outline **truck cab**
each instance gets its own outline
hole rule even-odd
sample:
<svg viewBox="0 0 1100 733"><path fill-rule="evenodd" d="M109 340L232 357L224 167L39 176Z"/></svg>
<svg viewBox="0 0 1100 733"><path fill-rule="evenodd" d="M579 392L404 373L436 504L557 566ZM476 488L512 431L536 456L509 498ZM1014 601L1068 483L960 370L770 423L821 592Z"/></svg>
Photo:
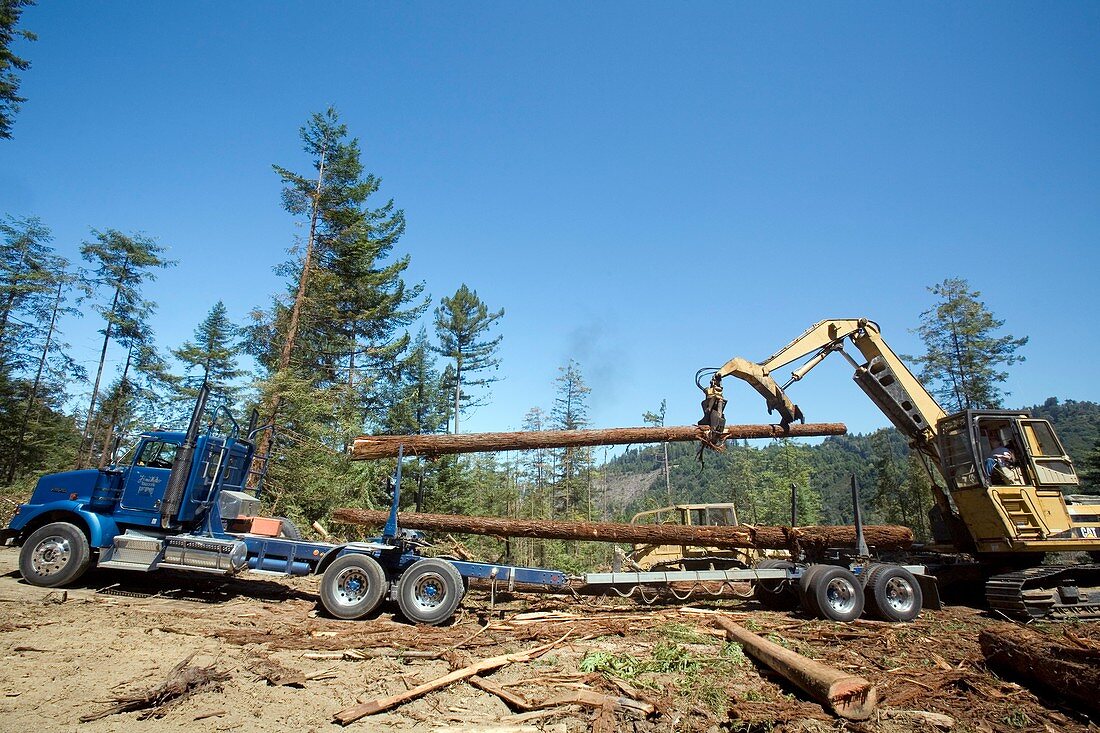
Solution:
<svg viewBox="0 0 1100 733"><path fill-rule="evenodd" d="M29 583L50 587L71 583L92 566L143 571L171 568L227 575L249 568L301 574L315 570L335 546L322 543L291 542L284 520L257 520L262 472L252 471L256 437L255 418L244 432L224 407L216 409L203 431L206 397L205 390L196 404L187 432L156 430L142 433L123 459L103 469L77 470L42 476L28 500L18 508L8 527L0 531L0 541L21 544L20 572ZM214 432L220 418L225 431Z"/></svg>

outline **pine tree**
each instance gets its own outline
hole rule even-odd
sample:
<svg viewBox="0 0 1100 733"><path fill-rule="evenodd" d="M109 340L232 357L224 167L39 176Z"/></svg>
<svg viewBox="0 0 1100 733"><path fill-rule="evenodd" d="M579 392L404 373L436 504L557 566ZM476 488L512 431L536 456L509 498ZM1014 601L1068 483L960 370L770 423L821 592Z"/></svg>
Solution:
<svg viewBox="0 0 1100 733"><path fill-rule="evenodd" d="M390 367L409 341L401 328L416 319L428 305L419 301L423 286L407 287L402 278L409 261L407 256L383 263L404 230L404 214L390 201L375 209L368 202L381 186L380 178L364 173L358 141L349 137L334 108L314 115L300 131L306 153L313 158L313 172L307 177L280 166L272 166L284 182L283 203L288 213L305 218L309 230L303 248L275 271L290 280L290 302L276 301L271 310L254 312L249 345L271 376L264 390L265 414L274 421L286 396L278 388L280 378L305 379L321 389L340 384L346 420L364 422L370 397L382 391L374 388L378 372Z"/></svg>
<svg viewBox="0 0 1100 733"><path fill-rule="evenodd" d="M173 400L185 407L195 402L202 382L208 385L211 405L225 404L232 410L240 400L241 390L238 380L248 372L237 367L235 339L237 335L237 329L230 320L224 303L219 299L195 330L193 339L185 342L171 353L186 366L186 379L181 381Z"/></svg>
<svg viewBox="0 0 1100 733"><path fill-rule="evenodd" d="M925 459L915 451L911 451L907 460L905 481L901 495L902 524L913 529L916 537L920 541L926 541L931 539L928 513L935 503L932 488L932 479L924 463Z"/></svg>
<svg viewBox="0 0 1100 733"><path fill-rule="evenodd" d="M642 416L643 422L654 427L663 427L665 423L667 400L663 399L658 412L654 412L646 411ZM662 464L665 482L666 496L667 500L671 502L671 487L668 452L668 441L662 443Z"/></svg>
<svg viewBox="0 0 1100 733"><path fill-rule="evenodd" d="M585 383L578 363L571 358L566 365L559 368L560 375L556 378L557 392L551 414L553 428L560 430L579 430L588 426L587 398L591 390ZM579 505L583 505L590 492L591 451L587 448L564 448L556 452L556 487L554 503L554 510L572 511ZM590 499L585 508L587 514L591 507Z"/></svg>
<svg viewBox="0 0 1100 733"><path fill-rule="evenodd" d="M80 315L65 299L74 282L66 260L56 255L51 247L49 230L36 218L18 219L8 216L0 224L0 347L0 374L4 393L0 407L0 476L9 484L21 475L45 467L46 457L55 454L58 444L68 444L69 429L57 429L56 419L64 407L66 383L84 378L84 370L70 358L57 326L60 317ZM52 441L49 431L56 430Z"/></svg>
<svg viewBox="0 0 1100 733"><path fill-rule="evenodd" d="M171 373L167 364L155 348L153 334L147 330L141 340L134 339L127 342L127 353L122 370L110 387L93 424L91 443L99 448L99 468L108 465L113 453L113 445L116 438L130 438L150 427L169 427L172 420L166 408L171 396L179 392L179 381ZM175 421L177 427L181 427L181 419L178 415Z"/></svg>
<svg viewBox="0 0 1100 733"><path fill-rule="evenodd" d="M763 514L757 499L758 482L761 471L759 451L748 447L734 444L727 449L725 456L725 473L730 501L734 503L740 521L744 523L763 523L762 518Z"/></svg>
<svg viewBox="0 0 1100 733"><path fill-rule="evenodd" d="M27 344L37 352L33 379L22 380L27 387L17 427L10 442L12 448L5 478L8 484L12 483L18 474L52 465L45 460L63 444L67 446L75 431L70 420L61 414L67 397L66 387L70 380L80 381L86 378L85 370L68 355L69 344L63 342L57 320L63 315L76 315L76 309L65 302L65 289L74 283L74 277L63 272L59 277L53 300L46 312L38 308L37 331L31 334ZM6 427L16 425L15 414L0 421ZM45 430L38 439L34 438L45 423ZM40 326L46 323L44 334Z"/></svg>
<svg viewBox="0 0 1100 733"><path fill-rule="evenodd" d="M390 376L409 342L403 329L426 309L421 286L407 287L402 278L409 257L389 258L404 228L404 214L389 202L373 209L369 200L380 189L380 180L364 172L357 139L349 139L346 127L332 109L313 115L300 131L304 149L313 160L312 171L304 176L278 165L273 168L283 182L283 207L308 225L306 239L276 271L288 279L288 297L276 300L270 309L254 311L246 345L266 373L260 386L262 413L281 435L268 481L281 488L274 501L287 513L311 521L361 490L360 475L371 471L351 469L342 455L351 439L368 428L383 428L392 415L390 401L396 393ZM257 450L262 457L268 450L272 433L264 433Z"/></svg>
<svg viewBox="0 0 1100 733"><path fill-rule="evenodd" d="M1001 406L1003 395L999 384L1007 380L1007 372L999 370L1002 365L1010 366L1025 359L1016 351L1027 343L1027 337L995 336L1004 324L1003 320L996 319L979 298L982 293L970 290L967 280L959 278L949 278L928 289L938 300L937 306L921 313L921 324L916 331L925 345L925 355L917 357L907 357L921 366L920 380L931 386L935 396L950 412L965 409L997 408Z"/></svg>
<svg viewBox="0 0 1100 733"><path fill-rule="evenodd" d="M29 31L16 29L24 8L34 4L34 0L0 0L0 139L10 139L15 116L20 106L26 99L18 95L20 82L16 71L25 71L31 65L28 61L16 55L11 49L12 41L18 37L28 41L37 41L37 36Z"/></svg>
<svg viewBox="0 0 1100 733"><path fill-rule="evenodd" d="M436 368L426 330L421 327L406 356L398 361L394 370L386 417L382 426L384 433L396 435L423 434L446 432L449 400L449 391ZM417 458L415 474L417 511L421 511L424 506L425 496L437 493L440 476L446 475L445 464L453 463L453 456L426 464L421 458Z"/></svg>
<svg viewBox="0 0 1100 733"><path fill-rule="evenodd" d="M447 388L436 368L426 330L422 328L413 342L406 357L398 361L394 374L393 395L388 399L389 406L383 428L386 433L396 435L446 432L448 403Z"/></svg>
<svg viewBox="0 0 1100 733"><path fill-rule="evenodd" d="M549 518L549 513L541 500L551 475L551 468L549 454L549 449L539 448L524 452L527 467L526 472L526 479L535 494L532 503L534 512L531 516ZM523 431L542 431L548 429L548 422L546 414L542 409L536 406L531 408L524 416Z"/></svg>
<svg viewBox="0 0 1100 733"><path fill-rule="evenodd" d="M1089 493L1100 494L1100 439L1098 439L1093 447L1092 451L1086 456L1081 477L1083 480L1085 490Z"/></svg>
<svg viewBox="0 0 1100 733"><path fill-rule="evenodd" d="M806 447L799 445L788 439L780 439L764 450L764 464L755 499L762 523L782 525L791 522L791 491L794 484L798 500L798 525L808 525L817 523L821 510L821 499L819 491L811 485L811 471Z"/></svg>
<svg viewBox="0 0 1100 733"><path fill-rule="evenodd" d="M494 377L471 378L475 373L498 369L499 361L496 355L502 336L488 337L488 332L504 314L504 309L491 313L475 292L471 291L466 284L462 284L453 297L443 297L435 312L435 326L440 345L436 350L446 357L454 360L454 433L459 433L459 419L463 410L483 403L472 398L471 388L485 387L499 379Z"/></svg>
<svg viewBox="0 0 1100 733"><path fill-rule="evenodd" d="M908 480L907 471L903 467L902 458L895 453L885 431L878 431L871 436L873 456L873 464L875 475L874 494L870 497L869 506L874 513L875 519L884 523L905 523L908 518L905 509L903 484Z"/></svg>
<svg viewBox="0 0 1100 733"><path fill-rule="evenodd" d="M58 283L64 278L68 262L56 255L49 243L52 237L48 228L36 217L22 219L6 216L0 224L0 298L0 362L8 368L18 369L28 365L19 358L18 348L9 345L20 340L20 330L35 328L42 314L47 311Z"/></svg>
<svg viewBox="0 0 1100 733"><path fill-rule="evenodd" d="M92 427L109 345L113 337L127 350L134 345L144 343L149 336L149 328L146 322L156 308L155 303L142 297L141 288L148 281L156 280L154 269L166 268L176 263L164 258L165 247L143 234L125 235L116 230L110 229L103 232L92 230L96 240L83 243L81 251L82 258L94 267L84 276L90 296L105 288L110 293L109 304L99 303L93 308L104 320L105 326L100 332L104 337L95 379L82 433L82 448L77 457L77 467L90 464L94 445Z"/></svg>

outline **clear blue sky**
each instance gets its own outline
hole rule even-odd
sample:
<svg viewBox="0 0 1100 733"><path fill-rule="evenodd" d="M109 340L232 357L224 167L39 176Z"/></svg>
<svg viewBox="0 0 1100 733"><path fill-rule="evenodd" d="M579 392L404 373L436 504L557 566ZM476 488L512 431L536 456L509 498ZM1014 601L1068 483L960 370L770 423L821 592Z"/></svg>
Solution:
<svg viewBox="0 0 1100 733"><path fill-rule="evenodd" d="M281 207L272 163L306 171L297 131L310 114L334 104L364 149L364 162L409 219L399 250L411 254L410 281L423 281L436 300L468 282L492 308L504 307L501 377L491 402L462 425L472 431L516 428L531 405L550 409L558 366L575 357L591 387L591 419L597 427L632 425L667 397L670 424L694 423L699 413L694 370L739 355L761 360L813 322L826 317L871 316L899 353L921 350L910 330L931 301L925 287L953 275L967 278L1014 335L1027 335L1026 362L1010 369L1010 404L1033 404L1050 396L1097 401L1095 299L1100 256L1100 3L897 3L406 3L44 2L25 11L22 26L40 37L15 49L34 64L23 76L25 103L10 141L0 141L0 213L41 216L72 260L91 227L147 232L166 244L179 263L146 292L161 305L154 324L162 346L178 346L220 297L238 322L283 286L271 272L299 230ZM886 425L836 356L793 391L810 420L841 420L860 433ZM99 323L89 317L66 325L77 359L94 364ZM732 385L731 422L767 421L763 404L746 385Z"/></svg>

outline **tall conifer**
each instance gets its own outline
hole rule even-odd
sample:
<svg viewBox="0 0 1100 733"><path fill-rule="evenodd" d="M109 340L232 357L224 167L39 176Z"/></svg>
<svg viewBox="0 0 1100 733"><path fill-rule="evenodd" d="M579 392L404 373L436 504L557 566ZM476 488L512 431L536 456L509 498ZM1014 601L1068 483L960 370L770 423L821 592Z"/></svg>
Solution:
<svg viewBox="0 0 1100 733"><path fill-rule="evenodd" d="M113 337L127 348L151 341L147 320L155 310L156 304L142 296L142 285L156 278L155 270L172 266L175 262L164 258L165 248L153 239L143 234L126 235L114 229L102 231L93 230L94 240L86 242L81 246L81 256L93 268L85 274L89 295L106 294L106 299L98 302L92 309L104 319L104 326L100 333L104 336L95 379L82 433L82 448L76 459L77 467L91 463L93 447L92 427L109 346Z"/></svg>
<svg viewBox="0 0 1100 733"><path fill-rule="evenodd" d="M936 397L948 412L965 409L999 408L1004 394L1000 386L1007 378L1007 372L1000 369L1025 359L1016 352L1029 341L1027 337L999 336L995 334L1004 326L1004 320L996 319L980 299L980 291L971 290L966 279L949 278L928 289L937 299L937 305L921 314L921 324L916 331L925 345L925 354L911 359L921 367L920 378L924 384L930 386Z"/></svg>
<svg viewBox="0 0 1100 733"><path fill-rule="evenodd" d="M488 332L504 314L504 309L491 313L475 292L463 283L453 297L443 297L435 312L435 326L440 345L436 351L454 361L453 402L454 432L458 434L460 418L463 409L480 404L471 393L472 388L485 387L499 379L495 377L474 377L477 373L497 369L500 361L496 354L503 336L488 338Z"/></svg>

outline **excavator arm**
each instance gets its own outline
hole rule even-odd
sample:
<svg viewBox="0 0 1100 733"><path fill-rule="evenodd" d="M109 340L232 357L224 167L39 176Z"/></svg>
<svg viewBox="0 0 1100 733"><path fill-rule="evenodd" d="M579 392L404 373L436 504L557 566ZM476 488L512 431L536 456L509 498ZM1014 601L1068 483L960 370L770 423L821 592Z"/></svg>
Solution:
<svg viewBox="0 0 1100 733"><path fill-rule="evenodd" d="M764 361L754 362L737 356L712 372L709 388L704 389L709 399L703 402L706 413L708 400L712 414L705 414L702 424L724 423L722 384L723 377L732 376L745 380L765 398L769 412L779 412L781 425L785 428L795 420L805 421L801 410L784 392L792 384L800 380L831 353L839 352L855 370L854 379L891 421L913 444L931 457L936 458L936 426L944 411L881 337L877 324L865 319L832 319L820 321ZM812 354L811 358L792 373L789 380L781 386L772 377L773 371ZM858 362L844 350L845 341L850 341L865 359L863 363ZM697 384L701 376L712 370L699 370Z"/></svg>
<svg viewBox="0 0 1100 733"><path fill-rule="evenodd" d="M945 412L881 337L878 325L868 319L832 319L820 321L764 361L755 363L740 357L733 358L718 369L702 369L697 373L696 382L702 389L700 378L711 373L710 386L705 388L704 415L701 425L724 425L724 407L726 403L722 393L722 378L732 376L746 381L764 397L770 412L779 412L781 426L785 429L795 420L804 420L802 411L784 391L834 352L840 353L854 369L853 379L901 433L907 436L912 447L928 458L938 469L940 462L937 427ZM934 480L933 495L944 519L955 516L947 492ZM808 356L808 360L792 372L789 380L780 386L772 376L773 371ZM966 528L959 526L949 528L957 543L968 543ZM863 358L862 364L844 350L846 341L855 346Z"/></svg>

